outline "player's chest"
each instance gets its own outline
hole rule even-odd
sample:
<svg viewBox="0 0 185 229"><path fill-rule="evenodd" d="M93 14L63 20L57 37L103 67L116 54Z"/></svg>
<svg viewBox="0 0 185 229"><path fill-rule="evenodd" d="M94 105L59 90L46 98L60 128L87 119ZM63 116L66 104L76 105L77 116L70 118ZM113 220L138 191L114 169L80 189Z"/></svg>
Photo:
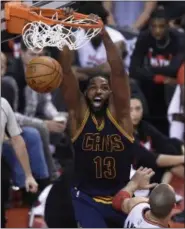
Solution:
<svg viewBox="0 0 185 229"><path fill-rule="evenodd" d="M94 133L85 133L82 138L82 142L81 146L83 151L94 152L100 152L117 153L122 152L125 150L125 146L124 141L120 135L116 133L107 133L98 132Z"/></svg>

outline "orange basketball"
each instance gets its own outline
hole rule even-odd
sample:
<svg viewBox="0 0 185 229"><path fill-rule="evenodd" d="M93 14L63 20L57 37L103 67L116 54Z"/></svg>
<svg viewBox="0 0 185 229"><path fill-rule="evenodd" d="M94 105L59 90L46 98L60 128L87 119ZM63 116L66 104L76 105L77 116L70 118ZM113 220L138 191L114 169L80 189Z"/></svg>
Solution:
<svg viewBox="0 0 185 229"><path fill-rule="evenodd" d="M28 84L31 88L37 92L42 93L47 93L52 91L57 88L58 88L62 81L62 69L59 63L54 59L50 57L44 56L40 56L42 57L37 57L31 60L28 65L26 71L26 80Z"/></svg>

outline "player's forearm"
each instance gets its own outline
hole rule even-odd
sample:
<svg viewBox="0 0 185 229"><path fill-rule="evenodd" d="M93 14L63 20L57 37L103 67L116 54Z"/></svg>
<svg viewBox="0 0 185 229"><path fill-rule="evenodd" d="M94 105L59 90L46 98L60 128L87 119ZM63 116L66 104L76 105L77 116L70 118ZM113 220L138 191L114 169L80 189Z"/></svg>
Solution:
<svg viewBox="0 0 185 229"><path fill-rule="evenodd" d="M160 154L156 161L156 164L161 167L175 166L181 164L183 164L185 159L184 156L185 155L177 156L169 155L165 155L161 154L161 156Z"/></svg>
<svg viewBox="0 0 185 229"><path fill-rule="evenodd" d="M29 159L25 143L22 137L20 136L16 136L11 139L12 145L15 151L16 156L20 163L25 173L26 178L27 177L32 175L32 174L30 166Z"/></svg>
<svg viewBox="0 0 185 229"><path fill-rule="evenodd" d="M116 47L116 46L111 39L108 33L107 33L104 29L102 37L104 45L106 50L107 58L109 64L111 68L111 72L114 72L114 76L112 77L122 77L127 75L124 66L123 61L119 52Z"/></svg>

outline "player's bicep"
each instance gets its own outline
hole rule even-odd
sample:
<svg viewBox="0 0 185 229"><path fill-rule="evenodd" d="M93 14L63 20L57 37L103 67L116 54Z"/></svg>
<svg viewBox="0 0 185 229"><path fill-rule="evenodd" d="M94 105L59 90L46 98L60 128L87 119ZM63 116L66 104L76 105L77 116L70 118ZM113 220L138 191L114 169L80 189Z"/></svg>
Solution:
<svg viewBox="0 0 185 229"><path fill-rule="evenodd" d="M147 203L148 201L148 199L144 197L136 197L132 198L129 198L124 200L124 202L123 202L121 207L123 212L127 214L129 214L134 207L139 204L145 202Z"/></svg>

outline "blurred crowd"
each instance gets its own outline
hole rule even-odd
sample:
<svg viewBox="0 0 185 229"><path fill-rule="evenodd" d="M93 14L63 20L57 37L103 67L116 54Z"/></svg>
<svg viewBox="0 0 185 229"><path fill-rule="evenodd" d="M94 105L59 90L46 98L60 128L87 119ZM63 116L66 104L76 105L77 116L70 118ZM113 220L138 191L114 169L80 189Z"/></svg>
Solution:
<svg viewBox="0 0 185 229"><path fill-rule="evenodd" d="M149 1L144 2L136 1L109 1L105 2L79 2L71 6L86 14L94 13L101 17L110 36L118 49L129 74L131 93L130 110L135 132L135 136L148 151L162 154L180 155L184 154L185 119L184 106L185 36L185 2ZM1 59L1 96L7 100L15 113L17 120L23 131L22 135L26 144L33 174L38 183L40 192L53 181L59 177L64 169L70 169L73 152L68 131L68 113L64 102L61 97L60 88L51 93L40 94L32 90L27 84L25 78L25 69L30 60L37 56L50 56L58 60L59 49L47 48L37 55L26 47L20 37L2 44ZM74 62L73 69L83 92L88 78L95 75L109 75L110 71L105 50L100 36L97 36L82 48L74 52ZM26 193L24 185L24 173L16 158L8 136L6 136L2 148L2 154L3 160L2 175L6 178L9 174L11 187L21 189L23 201L31 205L36 199L38 194ZM184 165L158 169L155 178L157 182L170 183L174 175L184 179ZM183 198L177 195L177 201ZM158 8L154 15L153 11Z"/></svg>

